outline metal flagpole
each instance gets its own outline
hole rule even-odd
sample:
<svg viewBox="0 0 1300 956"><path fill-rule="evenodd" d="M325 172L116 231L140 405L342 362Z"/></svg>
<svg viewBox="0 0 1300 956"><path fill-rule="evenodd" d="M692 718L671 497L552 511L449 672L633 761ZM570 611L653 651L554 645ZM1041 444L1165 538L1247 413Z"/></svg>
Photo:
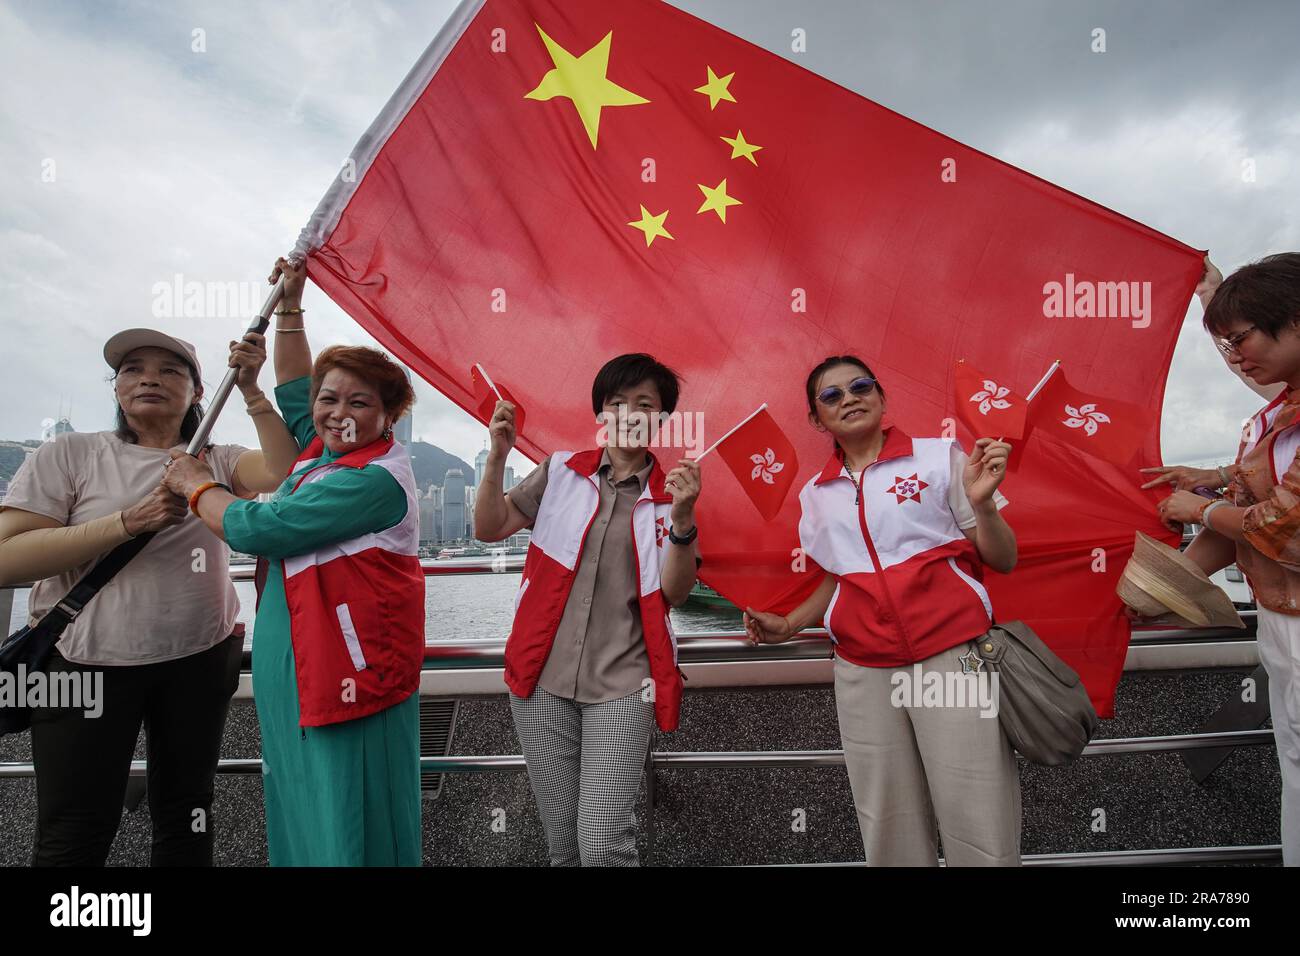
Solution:
<svg viewBox="0 0 1300 956"><path fill-rule="evenodd" d="M698 463L701 459L734 433L741 427L762 411L767 407L767 403L763 403L752 413L718 439L693 461Z"/></svg>
<svg viewBox="0 0 1300 956"><path fill-rule="evenodd" d="M1060 359L1054 361L1047 371L1026 397L1026 404L1028 404L1042 389L1061 364ZM1002 442L1003 438L1000 435L997 441Z"/></svg>
<svg viewBox="0 0 1300 956"><path fill-rule="evenodd" d="M206 444L208 437L234 386L239 369L231 366L210 402L208 408L187 448L187 453L196 457ZM254 317L244 334L251 332L264 333L270 323L270 317L283 295L285 277L281 275L271 290L260 311Z"/></svg>

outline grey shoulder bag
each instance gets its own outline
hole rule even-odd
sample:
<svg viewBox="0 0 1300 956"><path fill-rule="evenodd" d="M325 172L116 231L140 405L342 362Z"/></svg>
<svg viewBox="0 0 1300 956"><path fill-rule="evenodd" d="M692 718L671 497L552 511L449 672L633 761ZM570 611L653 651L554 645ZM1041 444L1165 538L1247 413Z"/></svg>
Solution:
<svg viewBox="0 0 1300 956"><path fill-rule="evenodd" d="M1079 676L1066 664L1021 620L994 625L983 635L972 642L975 652L989 670L998 675L998 710L1001 727L1015 750L1031 762L1052 766L1069 764L1079 756L1097 729L1098 717Z"/></svg>

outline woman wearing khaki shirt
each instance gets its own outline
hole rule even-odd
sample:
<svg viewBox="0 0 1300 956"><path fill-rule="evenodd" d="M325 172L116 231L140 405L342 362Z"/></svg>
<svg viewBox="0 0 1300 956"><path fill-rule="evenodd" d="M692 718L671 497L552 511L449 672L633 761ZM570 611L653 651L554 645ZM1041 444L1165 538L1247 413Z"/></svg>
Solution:
<svg viewBox="0 0 1300 956"><path fill-rule="evenodd" d="M146 731L153 865L211 865L213 848L211 809L215 769L228 705L237 685L243 638L233 634L240 606L228 573L229 548L189 512L188 503L160 486L169 450L192 439L201 418L202 377L193 345L152 329L131 329L111 337L103 352L113 371L118 411L115 431L64 434L38 448L19 469L0 508L0 586L35 580L29 602L32 624L47 612L100 557L137 534L156 532L149 544L94 598L61 637L46 668L50 672L88 672L102 690L93 707L47 706L33 710L31 733L37 784L38 817L33 858L34 865L103 865L120 821L128 773L142 723ZM236 379L259 434L261 452L234 445L209 446L204 456L219 480L243 498L276 488L299 452L295 440L255 382L265 356L262 336L251 333L232 349L230 364L241 369Z"/></svg>
<svg viewBox="0 0 1300 956"><path fill-rule="evenodd" d="M592 388L592 411L609 426L609 444L579 452L555 452L508 494L502 490L503 463L514 442L513 405L499 401L490 426L492 445L476 497L475 526L479 540L500 540L528 526L533 530L504 662L511 707L546 836L551 865L637 865L634 806L653 726L670 731L677 723L682 688L668 609L686 601L700 563L693 510L700 486L698 465L685 459L665 475L643 439L623 436L616 419L645 421L674 410L679 390L675 374L646 354L617 356L601 369Z"/></svg>

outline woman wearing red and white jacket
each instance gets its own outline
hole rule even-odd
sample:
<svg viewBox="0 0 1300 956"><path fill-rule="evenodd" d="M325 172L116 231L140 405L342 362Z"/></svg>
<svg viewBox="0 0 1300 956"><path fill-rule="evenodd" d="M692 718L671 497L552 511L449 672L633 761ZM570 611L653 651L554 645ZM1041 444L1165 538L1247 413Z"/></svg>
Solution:
<svg viewBox="0 0 1300 956"><path fill-rule="evenodd" d="M532 533L505 653L505 673L513 716L546 835L551 865L637 865L634 808L653 724L665 731L676 729L683 687L668 609L687 600L700 563L693 509L700 490L699 465L684 459L666 475L648 448L653 426L677 407L678 376L648 355L638 352L611 359L598 372L592 388L595 448L551 453L521 484L503 493L503 463L515 439L513 405L499 401L490 425L492 444L476 497L475 528L479 540L500 540L530 525Z"/></svg>
<svg viewBox="0 0 1300 956"><path fill-rule="evenodd" d="M822 619L835 645L834 679L840 732L868 864L937 866L936 828L947 865L1018 865L1021 809L1016 760L992 707L975 697L954 700L930 693L938 676L941 688L959 685L945 675L970 673L980 666L969 645L994 622L990 599L981 582L983 566L1009 573L1018 558L1014 534L998 512L1007 502L996 490L1004 476L1009 445L982 437L970 459L953 439L911 438L896 426L882 426L885 393L866 364L854 356L831 356L815 368L806 381L810 423L833 436L835 449L825 467L801 490L800 544L804 555L827 573L816 592L786 617L747 608L744 622L753 642L778 643Z"/></svg>

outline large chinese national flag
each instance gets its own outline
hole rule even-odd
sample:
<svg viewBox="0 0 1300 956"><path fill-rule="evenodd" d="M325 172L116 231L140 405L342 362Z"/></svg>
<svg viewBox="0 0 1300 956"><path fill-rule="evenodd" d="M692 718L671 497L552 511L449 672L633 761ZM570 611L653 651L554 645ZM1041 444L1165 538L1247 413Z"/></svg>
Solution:
<svg viewBox="0 0 1300 956"><path fill-rule="evenodd" d="M889 418L914 436L952 434L951 368L960 357L1023 395L1056 357L1070 357L1072 382L1088 391L1158 410L1181 317L1202 269L1200 253L1154 230L961 144L669 5L653 0L473 0L462 5L363 138L301 237L312 279L394 354L469 412L476 406L469 368L479 361L530 411L518 445L529 457L596 444L589 389L599 366L618 353L647 351L683 373L680 412L703 414L703 444L659 452L668 465L708 444L763 402L798 452L800 487L831 455L830 438L809 425L804 378L828 354L854 353L867 360L887 391ZM1023 617L1082 674L1102 713L1107 714L1129 635L1113 588L1138 529L1170 541L1133 472L1030 435L1023 466L1003 484L1011 504L1003 513L1019 534L1021 563L1012 576L987 575L999 618ZM773 522L765 522L716 456L704 462L699 521L705 581L739 605L788 610L816 587L813 572L794 574L798 501L792 493ZM1045 317L1044 288L1070 274L1072 284L1135 282L1150 292L1145 319ZM1132 468L1159 462L1157 427L1150 426Z"/></svg>

